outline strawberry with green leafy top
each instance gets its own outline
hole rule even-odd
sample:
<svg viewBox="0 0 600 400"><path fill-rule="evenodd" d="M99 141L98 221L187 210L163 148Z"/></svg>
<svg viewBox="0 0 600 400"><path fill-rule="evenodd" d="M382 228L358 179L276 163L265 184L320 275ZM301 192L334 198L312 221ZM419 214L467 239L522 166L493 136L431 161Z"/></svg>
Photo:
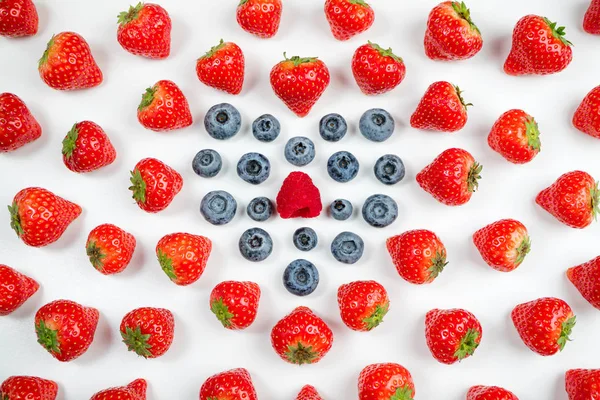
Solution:
<svg viewBox="0 0 600 400"><path fill-rule="evenodd" d="M537 123L534 118L522 110L514 109L506 112L500 116L493 126L488 136L488 143L491 148L497 152L507 160L516 164L523 164L532 160L540 152L541 144L539 137L540 134Z"/></svg>
<svg viewBox="0 0 600 400"><path fill-rule="evenodd" d="M116 151L107 135L99 125L89 121L84 121L75 124L63 140L62 145L63 162L70 171L81 173L90 172L111 164L116 158Z"/></svg>
<svg viewBox="0 0 600 400"><path fill-rule="evenodd" d="M174 233L165 236L158 241L156 248L156 253L160 266L167 276L177 285L185 286L193 283L198 280L204 271L212 248L212 242L208 238L198 235L194 235L186 233Z"/></svg>
<svg viewBox="0 0 600 400"><path fill-rule="evenodd" d="M358 383L359 400L413 400L416 392L413 380L409 371L401 365L394 363L380 363L366 366L359 374Z"/></svg>
<svg viewBox="0 0 600 400"><path fill-rule="evenodd" d="M241 330L250 326L255 320L258 308L261 293L260 288L255 282L224 281L215 286L210 295L210 309L225 328L233 330Z"/></svg>
<svg viewBox="0 0 600 400"><path fill-rule="evenodd" d="M480 343L482 336L482 328L476 317L471 313L462 309L453 309L445 310L435 309L427 312L425 323L426 326L425 333L427 344L434 358L441 363L448 364L453 364L458 361L461 361L473 355Z"/></svg>
<svg viewBox="0 0 600 400"><path fill-rule="evenodd" d="M39 284L33 279L5 265L0 264L0 316L4 316L13 312L17 309L34 294L36 293L39 288Z"/></svg>
<svg viewBox="0 0 600 400"><path fill-rule="evenodd" d="M136 240L133 235L112 224L102 224L93 229L89 234L86 244L86 252L93 267L103 274L108 275L119 273L123 271L128 265L133 255L136 245Z"/></svg>
<svg viewBox="0 0 600 400"><path fill-rule="evenodd" d="M208 86L235 95L240 93L243 86L245 70L245 59L241 48L233 42L225 42L221 39L219 44L213 47L204 55L197 60L196 71L199 80Z"/></svg>
<svg viewBox="0 0 600 400"><path fill-rule="evenodd" d="M383 320L389 309L389 301L387 293L384 287L376 281L356 281L350 283L341 285L338 289L337 299L341 317L345 325L351 329L357 331L369 331L378 326Z"/></svg>
<svg viewBox="0 0 600 400"><path fill-rule="evenodd" d="M133 198L141 209L154 214L167 208L174 198L180 191L183 185L183 181L181 175L176 171L159 160L152 158L145 158L138 162L131 173L130 181L132 185L128 188L133 192Z"/></svg>
<svg viewBox="0 0 600 400"><path fill-rule="evenodd" d="M151 87L147 88L138 107L137 114L139 122L146 128L158 132L164 132L184 128L191 125L193 121L188 102L185 96L178 86L174 82L167 80L161 80Z"/></svg>
<svg viewBox="0 0 600 400"><path fill-rule="evenodd" d="M386 244L387 249L400 276L408 282L416 284L424 284L433 282L445 268L448 263L446 260L446 250L444 245L436 234L428 230L421 229L404 232L403 234L394 236L387 239Z"/></svg>
<svg viewBox="0 0 600 400"><path fill-rule="evenodd" d="M359 47L355 52L352 59L352 71L355 79L359 87L364 94L373 95L385 93L392 90L402 82L406 74L406 68L402 59L394 54L391 48L385 49L376 44L369 41L368 43Z"/></svg>
<svg viewBox="0 0 600 400"><path fill-rule="evenodd" d="M430 130L444 132L455 132L461 129L466 125L468 118L467 107L473 105L470 103L466 103L462 96L459 87L445 81L439 81L430 85L424 94L410 120L410 124L413 128L426 130Z"/></svg>
<svg viewBox="0 0 600 400"><path fill-rule="evenodd" d="M121 12L118 17L118 21L119 25L117 33L117 39L121 46L127 51L133 54L155 59L163 59L168 57L170 53L171 37L171 20L166 10L157 4L145 3L140 2L135 6L130 6L129 10L125 12Z"/></svg>
<svg viewBox="0 0 600 400"><path fill-rule="evenodd" d="M370 5L363 0L326 0L324 10L332 32L335 38L341 41L349 40L352 37L369 29L373 24L375 17L374 12Z"/></svg>
<svg viewBox="0 0 600 400"><path fill-rule="evenodd" d="M531 242L526 228L521 222L511 219L503 219L488 225L480 229L473 234L473 241L478 250L485 262L495 270L503 272L510 272L517 268L523 261L531 248Z"/></svg>
<svg viewBox="0 0 600 400"><path fill-rule="evenodd" d="M236 14L237 21L241 28L248 32L261 38L271 38L277 33L280 23L282 11L282 0L241 0L237 7Z"/></svg>
<svg viewBox="0 0 600 400"><path fill-rule="evenodd" d="M156 358L162 355L168 351L173 341L175 324L173 315L169 310L160 308L143 307L133 310L124 316L120 326L120 331L122 339L129 351L133 351L140 356L146 358Z"/></svg>

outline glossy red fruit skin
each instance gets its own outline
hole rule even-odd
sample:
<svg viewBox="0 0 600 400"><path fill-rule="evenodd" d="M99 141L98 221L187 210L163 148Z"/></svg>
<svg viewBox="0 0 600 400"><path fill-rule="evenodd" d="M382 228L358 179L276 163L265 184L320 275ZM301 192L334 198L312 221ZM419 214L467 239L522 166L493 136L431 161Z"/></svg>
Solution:
<svg viewBox="0 0 600 400"><path fill-rule="evenodd" d="M4 399L17 400L21 399L26 400L55 400L57 396L58 386L56 382L49 380L33 376L10 376L0 386L0 398Z"/></svg>
<svg viewBox="0 0 600 400"><path fill-rule="evenodd" d="M565 377L565 389L568 395L568 400L592 400L600 397L600 369L571 369L566 372Z"/></svg>
<svg viewBox="0 0 600 400"><path fill-rule="evenodd" d="M193 122L193 120L187 99L181 90L174 82L167 80L162 80L157 82L154 86L147 88L138 107L137 113L138 121L146 128L158 132L166 132L184 128L190 126Z"/></svg>
<svg viewBox="0 0 600 400"><path fill-rule="evenodd" d="M159 240L156 247L156 253L160 266L168 277L176 284L182 286L190 285L198 280L205 270L212 248L212 242L207 238L203 236L186 233L175 233L166 235Z"/></svg>
<svg viewBox="0 0 600 400"><path fill-rule="evenodd" d="M429 15L427 25L424 42L425 53L430 59L447 61L450 60L463 60L471 58L479 52L484 44L479 30L470 17L470 13L466 6L462 7L460 2L456 1L445 1L433 8Z"/></svg>
<svg viewBox="0 0 600 400"><path fill-rule="evenodd" d="M514 109L503 113L495 123L492 128L488 136L488 143L490 147L510 162L517 164L523 164L532 161L540 151L541 145L539 138L539 130L535 119L522 110Z"/></svg>
<svg viewBox="0 0 600 400"><path fill-rule="evenodd" d="M297 396L296 400L323 400L322 398L314 387L310 385L305 385L301 390Z"/></svg>
<svg viewBox="0 0 600 400"><path fill-rule="evenodd" d="M116 159L117 153L109 138L101 127L93 122L89 121L84 121L75 124L71 130L63 140L63 162L68 169L74 172L81 173L90 172L111 164Z"/></svg>
<svg viewBox="0 0 600 400"><path fill-rule="evenodd" d="M352 59L352 71L355 79L360 89L364 94L371 95L383 94L397 87L404 80L406 73L406 67L402 59L398 56L394 55L391 48L386 50L376 44L369 42L370 43L360 46L355 52Z"/></svg>
<svg viewBox="0 0 600 400"><path fill-rule="evenodd" d="M12 38L27 36L32 36L36 34L38 30L38 16L36 8L32 0L4 0L0 2L0 36Z"/></svg>
<svg viewBox="0 0 600 400"><path fill-rule="evenodd" d="M72 32L63 32L53 36L48 43L47 48L39 62L39 73L41 78L49 87L59 90L72 90L89 88L97 86L101 84L103 80L103 75L100 69L97 65L92 54L89 46L83 37L76 33Z"/></svg>
<svg viewBox="0 0 600 400"><path fill-rule="evenodd" d="M359 34L369 29L373 24L375 17L373 9L363 0L326 0L324 10L332 32L334 37L338 40L343 41L348 40L354 36Z"/></svg>
<svg viewBox="0 0 600 400"><path fill-rule="evenodd" d="M359 400L373 400L392 399L396 398L404 400L412 400L416 392L412 377L409 371L401 365L394 363L382 363L378 364L372 364L365 367L359 374L358 383Z"/></svg>
<svg viewBox="0 0 600 400"><path fill-rule="evenodd" d="M39 288L39 284L33 279L5 265L0 264L0 316L4 316L13 312L17 309L34 294Z"/></svg>
<svg viewBox="0 0 600 400"><path fill-rule="evenodd" d="M460 89L448 82L442 81L438 81L429 86L417 107L410 120L411 126L416 129L431 130L443 132L455 132L462 129L466 124L468 119L467 108L470 104L466 104L461 95Z"/></svg>
<svg viewBox="0 0 600 400"><path fill-rule="evenodd" d="M480 385L478 386L474 386L470 388L467 394L467 400L519 400L518 397L511 392L507 390L500 387L494 386L484 386Z"/></svg>
<svg viewBox="0 0 600 400"><path fill-rule="evenodd" d="M451 309L447 310L433 309L427 313L425 321L425 335L427 343L433 357L441 363L450 365L469 357L473 355L482 338L482 328L476 317L471 313L462 309Z"/></svg>
<svg viewBox="0 0 600 400"><path fill-rule="evenodd" d="M595 138L600 138L600 86L597 86L588 93L579 106L574 114L572 122L575 128ZM599 13L600 11L600 1L599 3Z"/></svg>
<svg viewBox="0 0 600 400"><path fill-rule="evenodd" d="M116 274L124 271L130 262L136 247L136 240L133 235L114 225L110 224L102 224L93 229L89 234L86 243L86 252L93 267L103 274L108 275Z"/></svg>
<svg viewBox="0 0 600 400"><path fill-rule="evenodd" d="M172 25L170 17L166 10L159 5L148 3L138 3L138 6L131 6L128 11L122 12L119 16L119 26L117 32L117 39L122 48L133 54L153 59L163 59L168 57L170 53L171 39L171 29Z"/></svg>
<svg viewBox="0 0 600 400"><path fill-rule="evenodd" d="M473 241L483 259L489 266L498 271L503 272L509 272L514 270L520 266L531 247L531 242L526 227L519 221L512 219L503 219L490 224L476 231L473 235Z"/></svg>
<svg viewBox="0 0 600 400"><path fill-rule="evenodd" d="M156 358L161 356L169 350L174 338L175 321L173 315L169 310L160 308L142 307L131 311L123 317L120 327L121 336L129 351L132 351L145 358Z"/></svg>
<svg viewBox="0 0 600 400"><path fill-rule="evenodd" d="M253 282L225 281L216 285L211 292L209 304L211 310L224 327L231 330L242 330L252 325L256 317L261 293L259 285Z"/></svg>
<svg viewBox="0 0 600 400"><path fill-rule="evenodd" d="M180 192L183 185L183 179L179 173L159 160L152 158L146 158L139 161L134 168L131 179L132 185L129 189L132 190L134 199L142 210L152 213L162 211L168 207L176 195Z"/></svg>
<svg viewBox="0 0 600 400"><path fill-rule="evenodd" d="M225 92L230 94L237 95L242 91L245 74L245 57L240 47L236 44L232 42L224 42L222 39L219 44L213 47L204 55L197 60L196 71L199 80L208 86Z"/></svg>
<svg viewBox="0 0 600 400"><path fill-rule="evenodd" d="M260 38L270 38L276 35L279 28L282 12L282 4L281 0L241 0L236 11L236 18L240 27L246 31Z"/></svg>
<svg viewBox="0 0 600 400"><path fill-rule="evenodd" d="M92 396L90 400L146 400L147 382L143 379L136 379L136 380L127 385L128 386L115 387L100 391Z"/></svg>
<svg viewBox="0 0 600 400"><path fill-rule="evenodd" d="M341 285L338 289L337 299L341 318L345 325L349 328L356 331L370 331L379 325L383 320L389 309L389 300L387 292L383 286L377 282L373 281L356 281L350 283Z"/></svg>
<svg viewBox="0 0 600 400"><path fill-rule="evenodd" d="M0 96L0 153L13 151L25 145L38 139L42 133L41 127L24 102L17 96L11 93L2 93Z"/></svg>
<svg viewBox="0 0 600 400"><path fill-rule="evenodd" d="M314 218L320 215L323 208L319 189L314 184L312 180L308 174L298 171L294 171L289 174L284 181L276 198L277 211L282 219L297 218Z"/></svg>
<svg viewBox="0 0 600 400"><path fill-rule="evenodd" d="M588 33L593 34L600 35L600 0L591 0L589 7L584 17L583 26L584 30Z"/></svg>
<svg viewBox="0 0 600 400"><path fill-rule="evenodd" d="M224 399L233 400L258 400L258 398L249 373L245 368L238 368L216 374L208 378L201 387L199 397L200 400Z"/></svg>
<svg viewBox="0 0 600 400"><path fill-rule="evenodd" d="M585 263L568 269L567 274L568 278L586 300L594 307L600 310L600 256L599 256Z"/></svg>
<svg viewBox="0 0 600 400"><path fill-rule="evenodd" d="M600 193L597 182L586 172L578 171L573 171L562 175L550 186L540 192L537 196L535 202L561 222L573 228L582 229L588 226L594 221L600 206Z"/></svg>

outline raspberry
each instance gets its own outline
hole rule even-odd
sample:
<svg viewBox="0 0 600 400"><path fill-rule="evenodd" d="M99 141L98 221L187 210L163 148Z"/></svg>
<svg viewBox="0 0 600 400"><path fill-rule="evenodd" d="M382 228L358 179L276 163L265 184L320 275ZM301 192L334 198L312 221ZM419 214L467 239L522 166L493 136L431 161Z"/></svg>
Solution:
<svg viewBox="0 0 600 400"><path fill-rule="evenodd" d="M277 210L281 217L285 219L292 218L313 218L320 215L322 208L322 204L319 189L314 185L310 176L302 172L291 172L284 181L276 199L277 205Z"/></svg>

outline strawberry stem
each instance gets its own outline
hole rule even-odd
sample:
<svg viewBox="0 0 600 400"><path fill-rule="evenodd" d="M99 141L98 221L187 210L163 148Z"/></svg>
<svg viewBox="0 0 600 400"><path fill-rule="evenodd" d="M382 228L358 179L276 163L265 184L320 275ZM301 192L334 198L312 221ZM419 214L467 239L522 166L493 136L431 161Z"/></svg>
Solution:
<svg viewBox="0 0 600 400"><path fill-rule="evenodd" d="M349 2L349 3L362 6L365 7L369 7L370 9L370 5L363 0L348 0Z"/></svg>
<svg viewBox="0 0 600 400"><path fill-rule="evenodd" d="M159 249L157 253L159 263L162 269L169 278L173 281L177 279L177 275L175 273L173 266L172 260L165 252L160 249Z"/></svg>
<svg viewBox="0 0 600 400"><path fill-rule="evenodd" d="M137 168L131 172L131 176L130 180L132 184L128 189L133 191L133 199L139 202L144 203L146 202L146 185L141 175L141 172Z"/></svg>
<svg viewBox="0 0 600 400"><path fill-rule="evenodd" d="M385 315L386 315L389 309L389 301L383 305L377 305L375 311L368 317L362 320L366 325L366 329L370 331L371 330L381 324Z"/></svg>
<svg viewBox="0 0 600 400"><path fill-rule="evenodd" d="M319 57L304 57L294 56L290 58L287 58L286 53L286 52L283 53L285 60L285 61L289 61L293 62L295 68L302 64L315 62L318 58Z"/></svg>
<svg viewBox="0 0 600 400"><path fill-rule="evenodd" d="M476 24L472 21L470 13L470 10L463 1L461 2L453 1L452 6L454 10L458 15L461 18L467 21L472 29L476 31L480 34L480 31Z"/></svg>
<svg viewBox="0 0 600 400"><path fill-rule="evenodd" d="M199 58L201 59L207 59L213 57L216 52L225 46L224 40L220 38L220 42L215 46L211 47L209 51L207 51L204 55Z"/></svg>
<svg viewBox="0 0 600 400"><path fill-rule="evenodd" d="M468 189L469 192L473 192L477 191L478 187L478 180L482 178L480 174L482 170L483 166L480 164L476 162L474 162L469 171L467 179Z"/></svg>
<svg viewBox="0 0 600 400"><path fill-rule="evenodd" d="M291 363L300 365L305 364L311 364L318 356L317 352L313 351L312 346L305 347L300 341L295 346L289 345L288 350L285 354L288 361Z"/></svg>
<svg viewBox="0 0 600 400"><path fill-rule="evenodd" d="M430 282L434 280L443 270L448 263L446 260L446 256L445 252L436 252L435 256L431 260L432 265L428 269L429 277L428 275L427 281Z"/></svg>
<svg viewBox="0 0 600 400"><path fill-rule="evenodd" d="M76 147L76 143L78 136L79 132L77 128L77 123L75 123L70 130L65 138L62 143L63 147L62 148L62 154L66 156L67 159L71 158Z"/></svg>
<svg viewBox="0 0 600 400"><path fill-rule="evenodd" d="M397 62L403 62L402 58L396 55L392 52L392 48L384 49L377 44L372 42L368 41L368 44L374 49L378 51L381 56L386 57L390 57L396 61Z"/></svg>
<svg viewBox="0 0 600 400"><path fill-rule="evenodd" d="M228 307L224 302L222 297L211 302L211 310L224 327L228 328L232 325L231 320L234 316L234 314L230 313Z"/></svg>
<svg viewBox="0 0 600 400"><path fill-rule="evenodd" d="M565 38L565 28L564 26L556 27L557 23L558 22L553 22L548 19L549 18L543 17L544 22L546 23L551 31L553 36L561 41L564 45L568 46L572 46L573 45L570 41Z"/></svg>
<svg viewBox="0 0 600 400"><path fill-rule="evenodd" d="M54 44L54 40L55 36L54 34L47 44L47 46L42 56L39 60L38 65L40 68L45 65L48 61L49 55L49 53Z"/></svg>
<svg viewBox="0 0 600 400"><path fill-rule="evenodd" d="M473 104L471 103L465 103L465 101L462 96L462 92L463 93L458 86L454 86L454 88L459 99L464 108L467 109L468 106L473 106Z"/></svg>
<svg viewBox="0 0 600 400"><path fill-rule="evenodd" d="M130 6L128 11L122 12L118 15L118 22L120 26L126 25L127 24L133 21L138 18L138 15L141 10L142 9L144 4L140 2L134 7L135 6Z"/></svg>
<svg viewBox="0 0 600 400"><path fill-rule="evenodd" d="M86 247L86 253L90 261L94 268L100 271L103 271L104 264L102 260L107 256L98 245L97 247L97 243L91 240Z"/></svg>
<svg viewBox="0 0 600 400"><path fill-rule="evenodd" d="M240 4L239 2L238 7L243 5L247 3L249 1L247 0L240 0Z"/></svg>
<svg viewBox="0 0 600 400"><path fill-rule="evenodd" d="M519 266L524 260L527 254L530 252L531 248L531 241L529 236L525 236L516 251L517 251L517 258L515 262L515 266Z"/></svg>
<svg viewBox="0 0 600 400"><path fill-rule="evenodd" d="M525 122L526 128L526 135L528 142L528 146L533 150L540 150L541 146L541 142L539 138L540 133L538 127L537 121L532 117Z"/></svg>
<svg viewBox="0 0 600 400"><path fill-rule="evenodd" d="M591 202L591 206L592 214L594 218L594 220L597 220L597 216L600 212L600 191L598 182L597 181L591 189L590 188ZM12 227L12 223L11 221L11 225Z"/></svg>
<svg viewBox="0 0 600 400"><path fill-rule="evenodd" d="M396 389L395 393L388 399L390 400L413 400L414 391L408 386L403 387L396 388Z"/></svg>
<svg viewBox="0 0 600 400"><path fill-rule="evenodd" d="M13 201L12 206L10 204L8 207L11 219L10 225L13 230L15 231L19 238L20 237L24 234L23 226L22 228L19 212L19 209L17 203Z"/></svg>
<svg viewBox="0 0 600 400"><path fill-rule="evenodd" d="M58 338L58 331L51 329L46 325L44 320L40 320L36 327L36 332L38 339L38 343L52 353L61 354Z"/></svg>
<svg viewBox="0 0 600 400"><path fill-rule="evenodd" d="M469 329L465 335L461 340L459 346L454 355L459 361L469 356L473 355L479 344L477 341L479 337L479 332L473 329Z"/></svg>
<svg viewBox="0 0 600 400"><path fill-rule="evenodd" d="M568 341L571 341L570 337L572 330L576 324L576 318L577 317L573 316L562 323L561 332L560 336L557 342L559 346L560 351L562 351Z"/></svg>
<svg viewBox="0 0 600 400"><path fill-rule="evenodd" d="M155 94L157 90L156 86L154 86L146 89L145 93L142 95L142 99L138 107L138 111L142 111L153 103Z"/></svg>
<svg viewBox="0 0 600 400"><path fill-rule="evenodd" d="M129 327L126 327L125 332L121 332L121 334L123 341L127 346L129 351L133 351L139 355L145 358L153 356L149 349L153 346L147 342L151 336L150 334L142 334L140 326L136 326L134 330Z"/></svg>

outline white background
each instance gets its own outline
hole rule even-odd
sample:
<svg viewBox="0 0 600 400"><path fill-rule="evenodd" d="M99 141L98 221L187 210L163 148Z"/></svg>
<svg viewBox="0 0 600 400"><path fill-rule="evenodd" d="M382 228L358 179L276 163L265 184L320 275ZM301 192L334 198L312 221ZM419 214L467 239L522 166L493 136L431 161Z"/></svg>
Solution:
<svg viewBox="0 0 600 400"><path fill-rule="evenodd" d="M151 61L124 52L116 41L116 15L130 5L126 0L82 1L37 1L41 31L33 38L0 41L0 90L15 93L25 101L44 129L42 139L15 152L0 155L0 204L9 204L19 189L39 185L81 205L84 211L58 242L41 249L26 247L10 229L8 211L0 215L0 261L39 280L42 289L14 314L0 319L0 380L15 374L39 375L60 382L60 400L88 399L95 391L143 377L149 380L149 399L197 399L200 386L209 375L238 366L250 370L260 399L292 399L304 384L314 384L325 399L356 399L358 373L370 362L398 362L412 371L418 400L460 400L474 384L502 385L514 391L523 400L565 400L564 373L569 367L598 368L600 316L576 291L565 277L566 269L599 255L599 224L577 231L561 224L533 203L536 194L565 172L581 168L600 179L599 141L574 130L569 120L584 95L599 83L600 39L582 32L581 24L587 0L469 0L473 18L483 32L484 49L472 60L448 63L427 60L422 45L427 16L436 1L371 1L376 14L373 28L345 43L333 39L323 14L323 0L285 1L280 32L271 40L260 40L241 30L235 20L236 1L160 1L173 18L172 55L165 61ZM263 195L274 199L284 177L294 169L282 156L286 140L295 135L307 135L316 143L317 159L302 170L310 174L321 191L324 205L339 197L351 199L356 212L350 221L339 222L324 214L310 221L274 219L256 224L244 212L251 198ZM547 77L509 77L502 70L516 21L527 13L541 14L566 26L567 36L574 44L574 60L565 72ZM88 352L72 363L59 363L36 343L32 316L41 305L61 297L99 308L101 316L95 339ZM579 321L563 353L546 359L528 350L520 340L508 316L516 304L545 296L563 297L573 308ZM36 65L53 33L72 30L86 38L104 75L104 84L90 90L63 93L50 89L39 78ZM284 363L270 347L270 328L297 305L307 305L328 322L336 335L333 348L319 364L300 367ZM467 148L484 167L479 191L466 206L452 208L440 204L417 186L414 175L440 153L450 147ZM286 51L290 55L318 56L330 67L331 85L306 119L296 118L270 90L269 72ZM483 340L474 357L450 367L432 359L424 340L424 317L428 309L462 307L476 314L483 327ZM385 238L415 228L432 229L447 246L450 265L432 285L409 285L398 276L385 249ZM529 229L534 248L520 269L506 275L493 270L482 261L470 239L474 230L505 216L520 219ZM175 313L176 333L172 349L160 359L145 360L126 350L117 331L122 316L139 306L167 307ZM466 100L473 103L466 128L455 134L422 132L410 128L409 119L428 84L444 79L460 86ZM214 249L202 279L188 287L178 287L169 281L156 262L154 247L163 235L181 230L212 238ZM512 166L487 146L486 137L497 116L510 108L522 108L539 120L543 152L529 165ZM355 48L369 40L391 47L407 64L407 78L396 90L382 97L365 97L353 81L349 63ZM383 325L369 333L352 332L341 323L335 295L339 284L359 279L376 279L388 289L392 305ZM136 108L145 89L161 79L175 80L188 98L195 121L191 128L164 134L145 130L137 121ZM102 125L119 152L115 164L91 174L72 174L61 162L61 141L74 122L88 119ZM166 211L150 215L137 208L128 190L130 169L143 157L157 157L183 174L184 188ZM209 292L220 280L256 280L263 291L257 322L244 332L224 331L208 307ZM216 92L197 81L194 61L222 38L238 43L246 55L246 81L239 97ZM138 245L131 265L121 275L106 277L93 270L83 250L89 230L109 221L136 235ZM224 142L210 139L201 123L207 109L219 102L231 102L242 112L243 128L234 139ZM322 279L318 289L305 299L288 294L280 281L284 268L292 259L305 257L317 265ZM216 189L228 190L238 201L238 216L227 226L213 227L197 211L203 194ZM396 132L385 144L370 143L356 131L361 113L375 106L389 110L396 119ZM398 201L400 215L395 224L383 229L371 228L358 213L365 198L374 193L386 193ZM274 239L274 254L263 263L251 263L240 257L236 244L242 231L256 225L270 232ZM343 229L359 233L367 243L364 257L353 267L337 263L329 253L329 243ZM272 176L261 186L252 186L237 178L234 165L246 151L260 151L272 161ZM334 182L326 175L326 158L339 149L354 152L362 166L356 179L347 185ZM390 152L402 157L408 170L405 180L387 188L374 178L372 170L376 158ZM215 179L202 179L193 173L190 160L201 148L214 148L222 154L225 168ZM318 120L328 112L340 112L348 120L349 134L339 143L326 143L318 134ZM262 144L251 135L250 123L262 113L272 113L281 120L282 134L274 143ZM296 251L291 242L292 231L307 224L319 233L319 247L307 254Z"/></svg>

